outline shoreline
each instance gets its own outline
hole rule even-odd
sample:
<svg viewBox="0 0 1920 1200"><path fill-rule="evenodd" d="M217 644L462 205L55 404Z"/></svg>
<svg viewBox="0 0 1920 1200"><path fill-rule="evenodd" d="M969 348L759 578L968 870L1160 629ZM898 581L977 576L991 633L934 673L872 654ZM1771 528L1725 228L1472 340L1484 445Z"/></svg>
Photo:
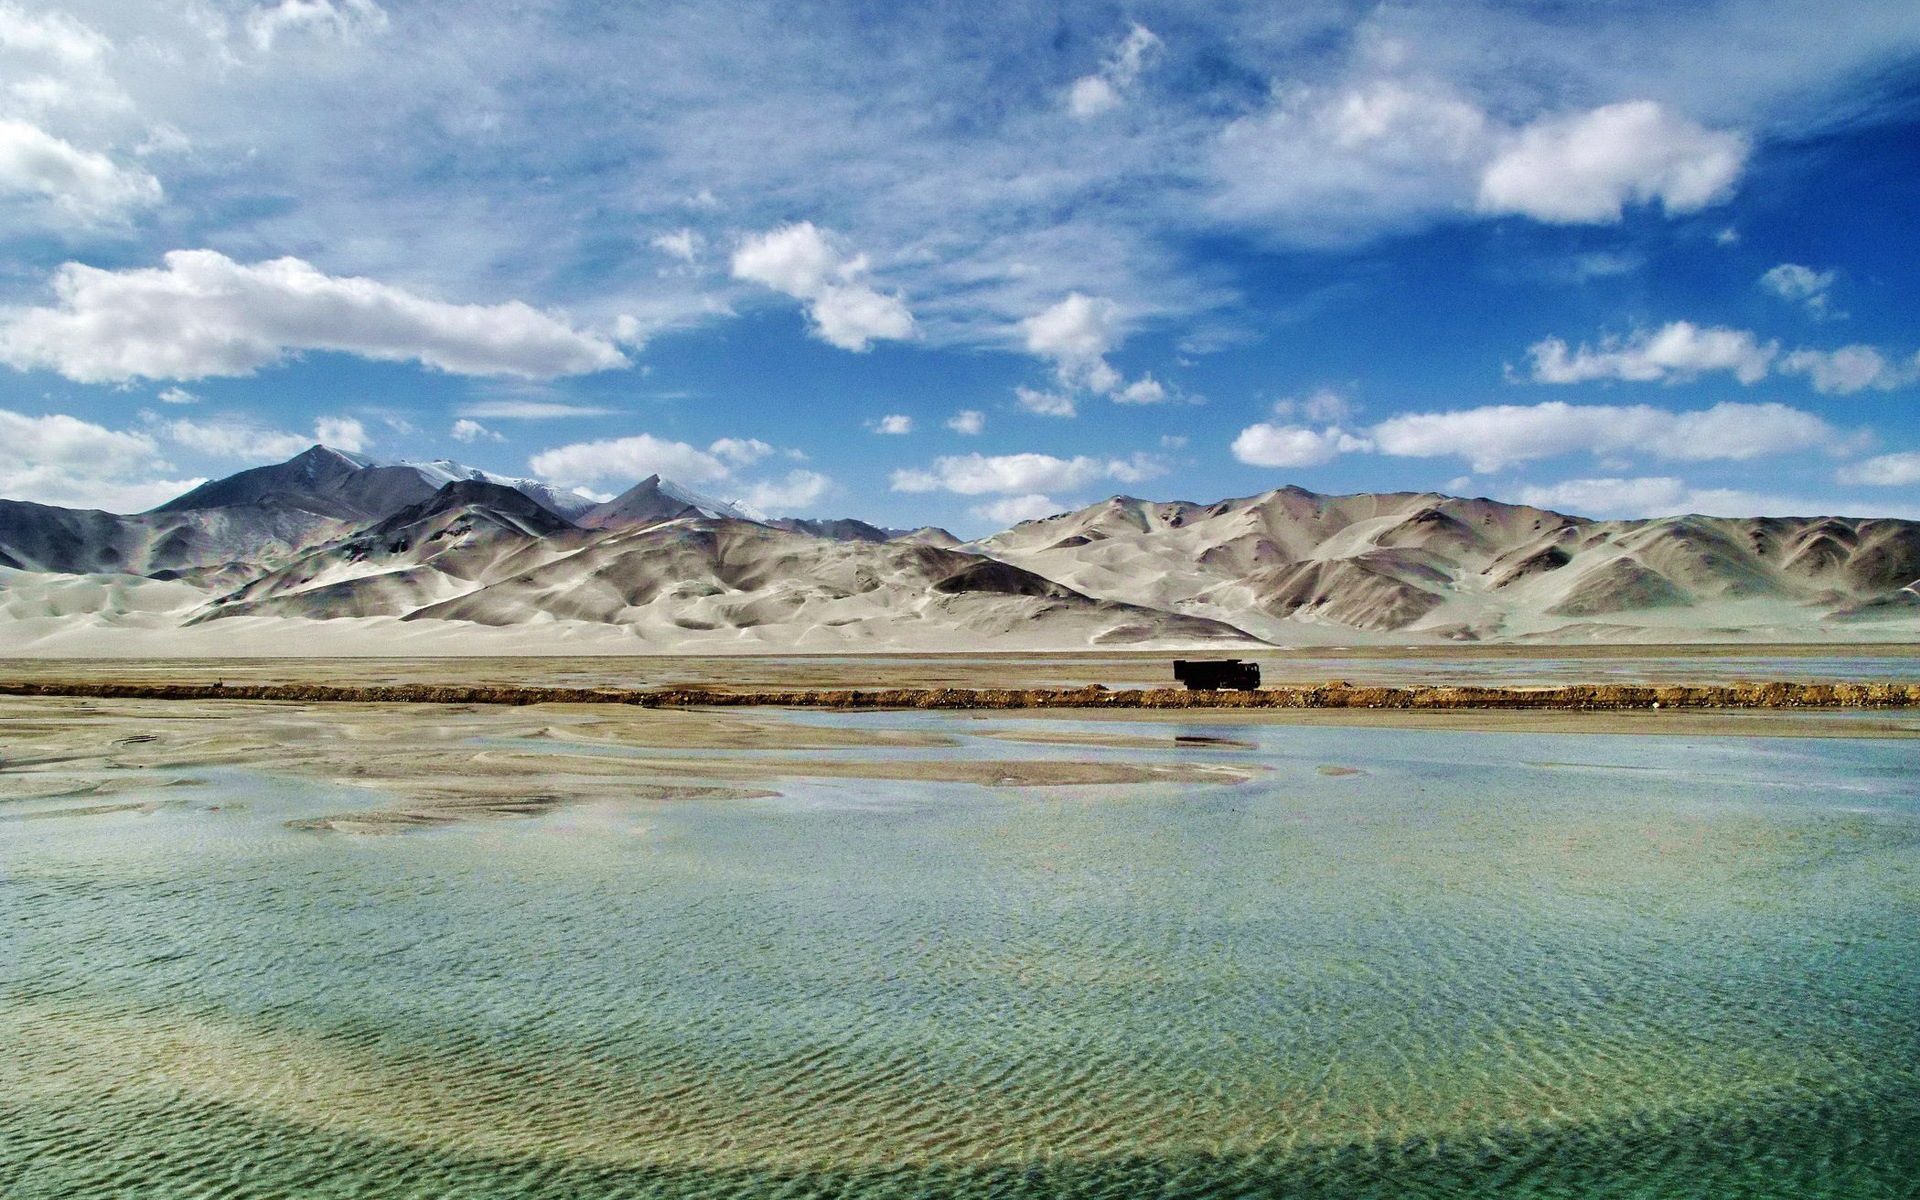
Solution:
<svg viewBox="0 0 1920 1200"><path fill-rule="evenodd" d="M1920 708L1920 683L1809 683L1782 681L1689 685L1590 684L1523 687L1456 685L1356 686L1339 681L1308 685L1286 684L1245 692L1195 692L1182 689L1028 688L721 689L676 687L640 689L398 683L372 686L301 683L175 683L0 679L0 695L177 701L229 700L310 703L448 704L522 706L541 704L610 705L665 709L750 707L858 711L915 710L1316 710L1473 711L1878 710Z"/></svg>

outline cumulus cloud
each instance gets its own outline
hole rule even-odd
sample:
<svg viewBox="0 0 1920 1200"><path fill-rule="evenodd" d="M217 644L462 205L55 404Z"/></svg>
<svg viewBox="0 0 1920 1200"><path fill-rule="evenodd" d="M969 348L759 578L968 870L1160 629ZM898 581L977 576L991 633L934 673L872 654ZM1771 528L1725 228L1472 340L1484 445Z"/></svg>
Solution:
<svg viewBox="0 0 1920 1200"><path fill-rule="evenodd" d="M1465 206L1488 151L1490 121L1480 108L1435 82L1380 79L1341 88L1292 87L1277 92L1269 110L1235 120L1220 134L1214 146L1213 169L1221 187L1211 204L1219 215L1272 228L1298 242L1344 242Z"/></svg>
<svg viewBox="0 0 1920 1200"><path fill-rule="evenodd" d="M1220 187L1212 206L1225 217L1263 224L1295 241L1339 243L1455 213L1518 214L1553 223L1605 223L1619 221L1627 204L1659 201L1670 215L1695 211L1729 196L1745 164L1748 143L1740 134L1710 131L1645 99L1541 119L1521 128L1504 127L1475 102L1441 81L1390 74L1335 87L1297 86L1278 90L1269 109L1234 121L1218 138L1212 157Z"/></svg>
<svg viewBox="0 0 1920 1200"><path fill-rule="evenodd" d="M1880 351L1868 345L1854 344L1833 351L1795 350L1780 360L1780 373L1806 375L1816 391L1827 394L1851 394L1871 387L1878 390L1891 390L1909 385L1920 379L1920 354L1905 363L1890 362Z"/></svg>
<svg viewBox="0 0 1920 1200"><path fill-rule="evenodd" d="M1004 526L1011 526L1026 521L1039 519L1062 512L1065 507L1044 494L1035 493L1008 497L971 507L970 511L975 517Z"/></svg>
<svg viewBox="0 0 1920 1200"><path fill-rule="evenodd" d="M1089 120L1120 106L1126 93L1134 87L1140 75L1161 46L1161 40L1144 26L1135 22L1126 36L1096 72L1076 79L1068 91L1067 104L1073 115L1082 120Z"/></svg>
<svg viewBox="0 0 1920 1200"><path fill-rule="evenodd" d="M1023 494L1076 489L1104 479L1134 484L1166 473L1164 464L1150 456L1137 454L1128 459L1100 458L1082 456L1066 459L1033 452L989 457L976 453L962 456L947 456L936 459L930 468L897 470L891 476L892 490L904 492L948 491L967 496L992 493Z"/></svg>
<svg viewBox="0 0 1920 1200"><path fill-rule="evenodd" d="M1170 391L1150 374L1117 389L1111 394L1111 398L1118 403L1135 405L1149 405L1164 402L1170 398Z"/></svg>
<svg viewBox="0 0 1920 1200"><path fill-rule="evenodd" d="M1627 204L1659 201L1668 214L1694 212L1728 198L1744 166L1749 146L1740 134L1712 131L1667 111L1653 101L1642 100L1609 105L1583 113L1540 120L1513 134L1482 174L1477 203L1483 212L1523 214L1540 221L1565 224L1618 222Z"/></svg>
<svg viewBox="0 0 1920 1200"><path fill-rule="evenodd" d="M1817 416L1776 403L1748 404L1726 402L1701 411L1675 412L1650 406L1574 405L1550 402L1531 406L1498 405L1448 412L1403 414L1375 424L1366 432L1378 453L1406 457L1461 457L1481 474L1523 462L1583 451L1602 457L1647 454L1674 461L1745 460L1798 451L1846 449L1852 442Z"/></svg>
<svg viewBox="0 0 1920 1200"><path fill-rule="evenodd" d="M1043 415L1070 417L1076 415L1073 392L1084 391L1107 395L1119 404L1153 404L1169 399L1169 389L1150 375L1130 383L1105 358L1124 338L1121 311L1115 301L1074 291L1058 303L1020 322L1026 350L1053 363L1061 393L1046 393L1022 387L1015 392L1023 407Z"/></svg>
<svg viewBox="0 0 1920 1200"><path fill-rule="evenodd" d="M471 444L484 440L499 442L504 441L503 435L489 429L479 422L464 417L455 421L450 431L452 438L464 444Z"/></svg>
<svg viewBox="0 0 1920 1200"><path fill-rule="evenodd" d="M315 428L316 438L322 444L352 453L358 453L365 449L371 440L359 420L349 417L322 417L317 420Z"/></svg>
<svg viewBox="0 0 1920 1200"><path fill-rule="evenodd" d="M765 441L757 439L721 438L709 444L708 451L733 467L749 466L775 453L775 448Z"/></svg>
<svg viewBox="0 0 1920 1200"><path fill-rule="evenodd" d="M783 479L776 481L761 481L749 485L740 498L750 507L772 515L780 515L804 509L814 504L828 493L833 485L830 477L813 471L797 469L788 472Z"/></svg>
<svg viewBox="0 0 1920 1200"><path fill-rule="evenodd" d="M203 479L162 479L154 476L174 469L161 456L154 438L144 433L113 430L63 414L35 417L0 409L0 444L8 449L0 458L0 497L78 508L99 508L119 512L142 511L198 485Z"/></svg>
<svg viewBox="0 0 1920 1200"><path fill-rule="evenodd" d="M730 478L733 469L715 453L681 442L659 438L644 433L627 437L569 444L537 453L528 462L533 472L546 479L569 485L581 485L603 480L635 481L655 474L688 484L716 483Z"/></svg>
<svg viewBox="0 0 1920 1200"><path fill-rule="evenodd" d="M1837 472L1836 481L1844 484L1865 484L1879 486L1908 486L1920 483L1920 452L1902 452L1870 458L1844 467Z"/></svg>
<svg viewBox="0 0 1920 1200"><path fill-rule="evenodd" d="M142 169L122 167L103 154L81 149L25 120L0 119L0 195L23 196L41 205L52 220L82 226L115 222L161 201L163 191L157 179Z"/></svg>
<svg viewBox="0 0 1920 1200"><path fill-rule="evenodd" d="M1682 382L1712 371L1729 371L1744 384L1753 384L1766 376L1780 350L1776 342L1760 343L1752 332L1727 328L1701 328L1687 321L1675 321L1654 332L1642 331L1627 339L1609 338L1596 348L1583 344L1575 351L1561 338L1551 336L1528 348L1535 382L1569 384L1606 379L1645 382Z"/></svg>
<svg viewBox="0 0 1920 1200"><path fill-rule="evenodd" d="M977 410L963 410L950 417L945 423L945 427L953 432L968 436L979 435L985 428L985 414Z"/></svg>
<svg viewBox="0 0 1920 1200"><path fill-rule="evenodd" d="M1115 346L1119 336L1118 306L1110 300L1072 292L1063 300L1023 322L1026 348L1032 353L1066 364L1086 364L1099 360Z"/></svg>
<svg viewBox="0 0 1920 1200"><path fill-rule="evenodd" d="M57 307L16 309L0 317L0 361L21 370L49 368L79 383L120 382L142 377L180 379L246 375L303 351L336 351L384 361L416 361L454 374L549 378L628 366L628 361L613 345L519 302L496 305L457 305L431 300L368 279L327 276L300 259L284 258L246 266L211 250L168 252L163 267L109 271L69 262L54 275Z"/></svg>
<svg viewBox="0 0 1920 1200"><path fill-rule="evenodd" d="M246 20L247 33L255 48L263 52L272 50L276 42L287 34L297 33L343 40L386 30L388 23L387 14L372 0L341 0L337 4L330 0L282 0L279 4L255 10Z"/></svg>
<svg viewBox="0 0 1920 1200"><path fill-rule="evenodd" d="M1064 393L1038 390L1019 385L1015 390L1016 402L1025 410L1037 415L1066 418L1077 416L1077 406L1073 396Z"/></svg>
<svg viewBox="0 0 1920 1200"><path fill-rule="evenodd" d="M158 393L156 398L163 403L181 405L196 403L200 399L196 394L177 387L169 387Z"/></svg>
<svg viewBox="0 0 1920 1200"><path fill-rule="evenodd" d="M1765 290L1786 301L1800 304L1817 320L1845 318L1847 314L1833 310L1829 291L1839 276L1836 270L1818 271L1800 264L1782 263L1764 272L1759 281Z"/></svg>
<svg viewBox="0 0 1920 1200"><path fill-rule="evenodd" d="M1333 425L1317 431L1303 426L1259 423L1242 430L1231 445L1232 453L1238 461L1251 465L1269 467L1301 467L1321 465L1344 453L1372 449L1372 443L1363 438L1354 436Z"/></svg>
<svg viewBox="0 0 1920 1200"><path fill-rule="evenodd" d="M903 340L913 336L916 323L901 296L882 293L862 281L870 266L866 256L846 253L829 234L808 222L799 222L750 238L734 254L731 267L734 277L755 282L805 302L815 336L839 348L864 353L875 340Z"/></svg>
<svg viewBox="0 0 1920 1200"><path fill-rule="evenodd" d="M888 414L868 423L868 428L874 433L886 435L902 435L911 434L914 422L910 416L903 414Z"/></svg>
<svg viewBox="0 0 1920 1200"><path fill-rule="evenodd" d="M528 460L533 473L551 482L577 488L603 479L624 486L653 474L684 484L702 486L728 485L734 499L752 509L770 513L789 512L812 504L832 488L832 479L820 473L799 469L790 470L779 480L742 480L737 473L781 452L767 442L750 438L719 438L703 449L686 443L639 433L630 437L575 443L543 451ZM785 456L805 458L791 451Z"/></svg>

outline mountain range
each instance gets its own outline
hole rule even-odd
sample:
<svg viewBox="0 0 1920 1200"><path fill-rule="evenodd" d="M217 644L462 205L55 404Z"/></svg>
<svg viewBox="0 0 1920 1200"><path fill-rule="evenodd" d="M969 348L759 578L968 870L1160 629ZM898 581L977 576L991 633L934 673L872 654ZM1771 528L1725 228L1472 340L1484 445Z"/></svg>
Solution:
<svg viewBox="0 0 1920 1200"><path fill-rule="evenodd" d="M401 652L949 650L1144 647L1229 651L1293 645L1458 641L1605 642L1912 640L1920 636L1920 523L1878 518L1715 518L1597 521L1519 505L1422 493L1322 495L1292 487L1206 505L1119 497L966 543L937 527L903 532L852 519L775 519L653 476L609 501L448 461L387 464L318 445L292 459L207 483L149 512L127 516L0 500L0 652L186 654Z"/></svg>

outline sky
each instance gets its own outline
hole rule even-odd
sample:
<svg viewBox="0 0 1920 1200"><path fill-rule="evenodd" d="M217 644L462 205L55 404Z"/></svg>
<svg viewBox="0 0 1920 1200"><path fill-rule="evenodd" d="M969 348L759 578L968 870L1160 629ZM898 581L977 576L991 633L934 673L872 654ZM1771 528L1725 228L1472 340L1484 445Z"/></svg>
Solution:
<svg viewBox="0 0 1920 1200"><path fill-rule="evenodd" d="M1920 6L1909 0L1076 4L404 2L400 0L0 0L0 497L127 512L320 442L388 461L445 458L611 496L652 472L776 515L841 516L976 535L1118 494L1209 502L1291 484L1321 492L1442 490L1602 517L1920 513Z"/></svg>

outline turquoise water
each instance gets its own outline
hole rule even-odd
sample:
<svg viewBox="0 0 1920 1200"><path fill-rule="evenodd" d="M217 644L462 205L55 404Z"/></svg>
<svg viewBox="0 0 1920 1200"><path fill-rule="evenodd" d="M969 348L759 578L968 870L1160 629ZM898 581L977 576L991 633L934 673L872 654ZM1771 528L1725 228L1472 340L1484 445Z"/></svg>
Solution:
<svg viewBox="0 0 1920 1200"><path fill-rule="evenodd" d="M962 757L1171 759L1176 752L1014 744L968 736L989 729L1224 734L1259 747L1177 752L1200 760L1271 768L1247 785L1001 789L870 781L783 780L774 799L585 805L533 819L380 837L289 829L286 823L368 802L319 784L217 770L152 811L0 822L0 1196L1535 1196L1890 1197L1920 1194L1920 777L1913 742L1528 736L1379 730L974 721L937 714L818 719L956 733Z"/></svg>

